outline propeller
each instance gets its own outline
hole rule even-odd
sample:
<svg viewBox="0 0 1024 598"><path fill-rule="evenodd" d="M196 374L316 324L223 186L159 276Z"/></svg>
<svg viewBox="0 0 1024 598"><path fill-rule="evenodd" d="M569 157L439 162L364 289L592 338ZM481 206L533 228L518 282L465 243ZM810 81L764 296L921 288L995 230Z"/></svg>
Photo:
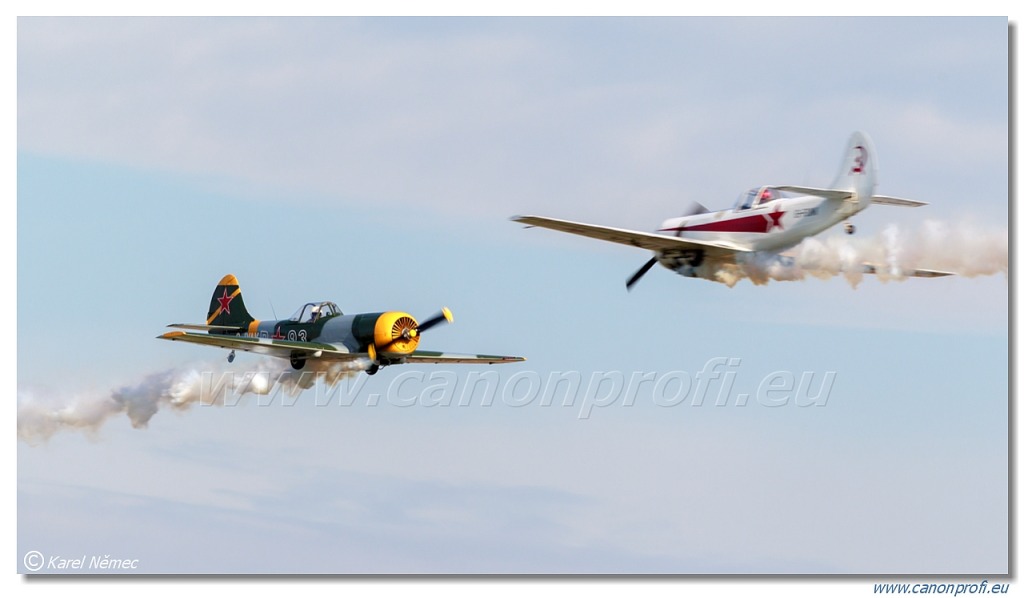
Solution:
<svg viewBox="0 0 1024 598"><path fill-rule="evenodd" d="M648 261L627 280L626 287L628 292L658 261L657 255ZM698 202L694 201L689 204L684 210L681 217L687 217L706 213L710 212L707 208Z"/></svg>
<svg viewBox="0 0 1024 598"><path fill-rule="evenodd" d="M658 260L657 256L653 257L631 276L626 283L627 291L631 290L632 286L641 278L656 264Z"/></svg>
<svg viewBox="0 0 1024 598"><path fill-rule="evenodd" d="M453 316L451 312L447 307L443 307L439 313L432 317L422 322L417 326L416 330L421 333L445 321L449 323L453 322Z"/></svg>
<svg viewBox="0 0 1024 598"><path fill-rule="evenodd" d="M382 346L373 349L387 351L391 345L401 340L406 340L417 337L423 332L440 324L446 322L453 322L453 316L451 312L447 307L443 307L439 313L422 322L404 329L401 335L397 336L393 340ZM376 361L376 350L373 350L370 355L372 360Z"/></svg>

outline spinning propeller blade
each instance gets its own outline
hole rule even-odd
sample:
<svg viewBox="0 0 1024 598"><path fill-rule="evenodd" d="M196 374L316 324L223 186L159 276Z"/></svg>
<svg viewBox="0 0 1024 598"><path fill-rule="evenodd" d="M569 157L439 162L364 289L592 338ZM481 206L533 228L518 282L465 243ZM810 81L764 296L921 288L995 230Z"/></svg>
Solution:
<svg viewBox="0 0 1024 598"><path fill-rule="evenodd" d="M690 203L681 215L683 217L691 216L701 214L708 213L709 211L707 208L698 202L695 201Z"/></svg>
<svg viewBox="0 0 1024 598"><path fill-rule="evenodd" d="M453 316L451 312L447 307L443 307L440 313L418 324L417 330L421 333L445 321L451 323L453 320Z"/></svg>
<svg viewBox="0 0 1024 598"><path fill-rule="evenodd" d="M641 278L657 263L658 259L657 257L653 257L647 262L629 278L626 284L627 291L631 290L632 286Z"/></svg>

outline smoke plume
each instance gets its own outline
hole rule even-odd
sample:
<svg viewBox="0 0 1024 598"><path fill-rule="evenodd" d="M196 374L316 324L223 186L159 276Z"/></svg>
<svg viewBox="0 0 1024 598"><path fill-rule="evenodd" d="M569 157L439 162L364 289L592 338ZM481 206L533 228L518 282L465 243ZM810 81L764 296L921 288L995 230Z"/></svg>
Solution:
<svg viewBox="0 0 1024 598"><path fill-rule="evenodd" d="M94 435L109 418L124 413L135 428L145 428L152 417L162 409L186 410L196 403L220 405L248 394L267 395L282 392L294 397L320 380L331 388L343 379L366 369L370 364L365 359L348 362L308 362L305 370L297 371L281 365L280 360L265 359L254 366L250 365L244 369L207 365L185 366L147 375L141 381L103 393L87 393L60 395L19 390L17 400L18 438L30 444L42 443L61 430L77 430Z"/></svg>
<svg viewBox="0 0 1024 598"><path fill-rule="evenodd" d="M875 236L867 237L840 235L820 239L808 238L781 257L770 253L754 254L741 263L724 265L713 274L715 278L731 287L744 278L748 278L755 284L766 284L770 281L802 280L810 276L825 279L841 275L855 288L865 275L863 264L870 264L876 268L874 275L884 281L903 281L919 269L946 272L965 277L974 277L1008 272L1008 233L1006 229L984 229L968 225L951 226L937 221L925 221L919 230L910 231L891 225Z"/></svg>

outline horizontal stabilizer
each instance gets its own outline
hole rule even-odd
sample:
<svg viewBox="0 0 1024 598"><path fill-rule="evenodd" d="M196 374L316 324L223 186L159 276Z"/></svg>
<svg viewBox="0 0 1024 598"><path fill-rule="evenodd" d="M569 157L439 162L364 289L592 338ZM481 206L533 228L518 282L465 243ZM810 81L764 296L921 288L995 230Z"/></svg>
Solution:
<svg viewBox="0 0 1024 598"><path fill-rule="evenodd" d="M871 198L871 202L875 204L896 206L905 207L919 207L929 205L925 202L901 198L887 196L873 195Z"/></svg>
<svg viewBox="0 0 1024 598"><path fill-rule="evenodd" d="M955 273L943 271L926 269L915 269L907 272L900 271L898 274L909 277L935 278L955 275ZM871 264L864 264L863 269L864 273L871 274L878 274L879 270L886 271L886 268L879 268ZM892 273L897 275L897 272Z"/></svg>
<svg viewBox="0 0 1024 598"><path fill-rule="evenodd" d="M777 186L772 188L782 191L822 197L829 199L844 200L853 197L853 192L849 190L829 189L809 187L784 185L786 186Z"/></svg>

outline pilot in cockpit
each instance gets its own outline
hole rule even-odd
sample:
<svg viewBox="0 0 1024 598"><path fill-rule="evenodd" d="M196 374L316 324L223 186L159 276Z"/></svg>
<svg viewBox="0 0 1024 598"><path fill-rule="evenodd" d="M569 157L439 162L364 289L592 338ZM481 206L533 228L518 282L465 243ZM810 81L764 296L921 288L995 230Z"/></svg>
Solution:
<svg viewBox="0 0 1024 598"><path fill-rule="evenodd" d="M762 190L758 203L758 205L762 205L773 200L771 189L766 188Z"/></svg>
<svg viewBox="0 0 1024 598"><path fill-rule="evenodd" d="M311 311L310 322L316 322L320 315L320 305L313 305Z"/></svg>

